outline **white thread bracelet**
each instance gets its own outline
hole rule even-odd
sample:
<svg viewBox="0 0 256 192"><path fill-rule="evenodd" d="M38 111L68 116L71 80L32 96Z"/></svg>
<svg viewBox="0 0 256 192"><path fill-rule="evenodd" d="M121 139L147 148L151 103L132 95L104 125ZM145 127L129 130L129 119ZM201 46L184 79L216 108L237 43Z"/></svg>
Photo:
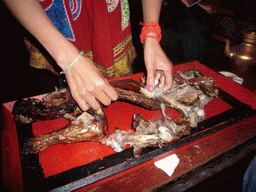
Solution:
<svg viewBox="0 0 256 192"><path fill-rule="evenodd" d="M65 70L60 72L60 74L64 74L75 64L82 55L84 53L82 50L77 57L75 59Z"/></svg>

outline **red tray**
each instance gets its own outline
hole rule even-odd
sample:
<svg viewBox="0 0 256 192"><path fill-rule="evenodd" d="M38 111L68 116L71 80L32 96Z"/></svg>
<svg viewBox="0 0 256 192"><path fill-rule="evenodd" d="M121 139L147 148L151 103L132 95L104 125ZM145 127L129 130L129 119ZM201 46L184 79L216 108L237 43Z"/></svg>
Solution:
<svg viewBox="0 0 256 192"><path fill-rule="evenodd" d="M33 181L35 187L47 185L47 190L60 189L64 186L68 186L74 189L93 183L119 172L130 168L163 154L167 151L174 150L183 145L194 140L220 130L229 125L229 120L236 118L239 119L246 114L241 111L245 111L250 114L251 110L256 108L256 95L235 82L213 71L207 67L197 62L191 62L182 65L174 66L173 72L182 71L187 68L192 68L197 67L203 74L216 78L216 84L220 89L221 97L213 100L205 106L206 116L204 122L197 127L192 135L183 138L176 143L162 149L154 148L143 150L142 156L138 158L133 158L132 153L132 149L127 148L124 152L117 153L110 147L94 142L84 142L69 144L59 144L48 148L44 151L38 154L26 156L22 155L20 156L18 147L17 136L19 141L25 137L29 137L30 134L37 135L42 134L63 128L69 122L63 118L54 120L37 122L23 127L17 127L18 131L16 133L16 126L11 116L11 112L14 102L4 103L5 129L10 135L7 136L13 138L14 143L4 144L3 149L15 149L14 154L9 154L9 158L16 163L17 169L14 173L21 181L23 177L23 187L24 189L33 187ZM122 130L131 130L132 116L137 113L141 114L148 120L156 120L162 118L160 110L151 111L123 102L117 101L104 109L108 120L109 134L115 133L116 127ZM181 115L175 109L167 109L165 113L173 119ZM125 79L131 78L138 81L144 74L140 73L120 78ZM31 133L23 133L26 129L31 131ZM35 96L40 99L43 95ZM83 179L82 183L79 181Z"/></svg>

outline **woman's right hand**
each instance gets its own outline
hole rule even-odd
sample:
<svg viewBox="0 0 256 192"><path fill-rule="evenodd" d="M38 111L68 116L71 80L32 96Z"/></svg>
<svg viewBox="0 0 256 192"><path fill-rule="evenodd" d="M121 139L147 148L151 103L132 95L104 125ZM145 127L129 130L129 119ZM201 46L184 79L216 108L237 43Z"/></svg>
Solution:
<svg viewBox="0 0 256 192"><path fill-rule="evenodd" d="M103 76L99 69L95 65L92 60L82 55L75 64L65 73L68 84L71 91L72 96L82 110L85 111L91 107L95 110L98 110L100 107L100 103L104 104L105 106L109 105L113 101L117 100L118 96L117 92L115 90L108 82Z"/></svg>
<svg viewBox="0 0 256 192"><path fill-rule="evenodd" d="M79 53L76 47L68 40L61 33L50 19L46 13L38 0L4 0L4 2L16 18L43 46L49 53L60 67L65 70L72 61L77 57ZM71 91L71 94L82 110L87 110L90 106L96 110L100 108L99 102L105 105L108 105L119 97L113 87L109 85L107 81L95 65L92 60L83 56L66 72L67 81Z"/></svg>

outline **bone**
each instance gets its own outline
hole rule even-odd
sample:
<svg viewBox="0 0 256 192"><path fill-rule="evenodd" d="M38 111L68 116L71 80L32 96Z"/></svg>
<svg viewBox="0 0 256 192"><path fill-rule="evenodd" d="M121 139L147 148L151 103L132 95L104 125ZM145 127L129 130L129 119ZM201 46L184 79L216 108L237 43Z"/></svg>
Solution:
<svg viewBox="0 0 256 192"><path fill-rule="evenodd" d="M69 124L63 128L57 131L36 136L28 140L25 144L23 150L24 154L41 152L53 145L59 144L72 143L88 141L100 141L106 137L108 133L107 130L107 125L105 115L102 109L97 110L99 111L94 111L92 110L88 112L84 112L76 118L69 115L64 115L71 120Z"/></svg>

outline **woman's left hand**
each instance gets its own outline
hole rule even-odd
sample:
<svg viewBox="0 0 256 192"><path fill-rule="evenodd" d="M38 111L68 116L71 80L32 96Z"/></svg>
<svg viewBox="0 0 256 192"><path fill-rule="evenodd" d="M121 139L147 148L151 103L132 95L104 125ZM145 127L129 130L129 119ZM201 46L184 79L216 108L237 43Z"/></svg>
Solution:
<svg viewBox="0 0 256 192"><path fill-rule="evenodd" d="M154 88L155 84L155 79L158 79L160 82L159 86L163 86L164 87L164 91L168 90L172 85L172 73L173 65L162 49L157 39L151 38L145 38L144 43L144 56L145 64L147 71L147 89L151 92Z"/></svg>

